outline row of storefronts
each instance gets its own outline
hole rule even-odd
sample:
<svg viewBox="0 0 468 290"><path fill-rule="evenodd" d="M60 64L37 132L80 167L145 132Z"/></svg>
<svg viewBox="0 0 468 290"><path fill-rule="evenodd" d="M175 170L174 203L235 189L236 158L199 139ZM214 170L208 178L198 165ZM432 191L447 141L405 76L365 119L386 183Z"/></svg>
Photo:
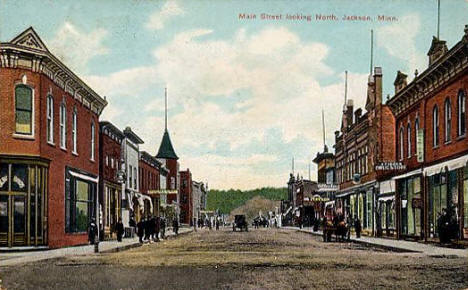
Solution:
<svg viewBox="0 0 468 290"><path fill-rule="evenodd" d="M465 26L464 35L450 50L444 41L434 37L428 53L429 65L422 73L415 72L413 80L408 83L407 75L399 71L394 82L395 95L382 102L382 68L376 67L370 72L365 110L353 108L353 101L345 98L341 127L335 134L334 153L328 159L336 175L337 190L332 194L323 214L329 217L342 216L348 221L361 223L364 234L381 237L431 241L438 241L446 228L450 228L452 238L458 240L468 239L468 143L467 130L468 124L466 95L468 91L468 26ZM323 157L327 150L322 153L318 153L316 159L319 169L319 180L323 174ZM288 203L297 204L292 190Z"/></svg>
<svg viewBox="0 0 468 290"><path fill-rule="evenodd" d="M110 122L98 120L108 101L100 96L49 51L33 28L29 28L9 42L0 42L0 122L0 248L31 247L56 248L60 247L87 244L89 224L94 220L99 228L99 239L115 239L116 222L122 220L127 236L132 235L132 226L143 217L164 215L177 220L180 214L179 201L180 182L179 163L170 139L167 125L156 156L139 149L143 141L129 126L122 131Z"/></svg>

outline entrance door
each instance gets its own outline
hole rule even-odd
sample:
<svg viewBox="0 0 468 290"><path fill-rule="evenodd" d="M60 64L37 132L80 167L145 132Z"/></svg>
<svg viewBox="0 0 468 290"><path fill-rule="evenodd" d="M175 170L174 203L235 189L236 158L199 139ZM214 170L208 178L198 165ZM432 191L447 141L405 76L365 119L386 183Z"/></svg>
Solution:
<svg viewBox="0 0 468 290"><path fill-rule="evenodd" d="M12 242L13 246L21 245L25 244L26 231L25 199L25 195L10 195L10 201L13 215L12 216Z"/></svg>
<svg viewBox="0 0 468 290"><path fill-rule="evenodd" d="M8 217L9 207L9 196L7 195L0 195L0 246L6 246L8 245L9 229L9 221Z"/></svg>

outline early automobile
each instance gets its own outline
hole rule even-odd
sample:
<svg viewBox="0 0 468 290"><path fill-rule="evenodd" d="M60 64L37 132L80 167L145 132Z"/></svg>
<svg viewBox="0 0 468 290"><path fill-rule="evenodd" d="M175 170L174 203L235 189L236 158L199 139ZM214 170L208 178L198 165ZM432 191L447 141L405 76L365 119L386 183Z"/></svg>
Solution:
<svg viewBox="0 0 468 290"><path fill-rule="evenodd" d="M236 231L236 228L238 228L242 231L243 230L248 231L248 224L245 215L235 215L235 217L233 225L233 231Z"/></svg>

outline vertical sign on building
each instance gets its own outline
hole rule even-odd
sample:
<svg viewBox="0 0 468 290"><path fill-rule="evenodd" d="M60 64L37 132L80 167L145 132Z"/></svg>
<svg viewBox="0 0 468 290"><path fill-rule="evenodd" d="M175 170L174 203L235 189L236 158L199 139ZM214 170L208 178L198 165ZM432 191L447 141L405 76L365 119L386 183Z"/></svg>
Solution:
<svg viewBox="0 0 468 290"><path fill-rule="evenodd" d="M417 136L417 161L420 163L424 161L424 133L423 129L418 129Z"/></svg>

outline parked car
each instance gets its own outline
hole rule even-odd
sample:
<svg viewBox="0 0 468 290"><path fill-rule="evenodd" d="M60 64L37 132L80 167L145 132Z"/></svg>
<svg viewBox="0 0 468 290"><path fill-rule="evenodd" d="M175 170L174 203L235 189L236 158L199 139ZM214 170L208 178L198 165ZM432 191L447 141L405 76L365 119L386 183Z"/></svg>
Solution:
<svg viewBox="0 0 468 290"><path fill-rule="evenodd" d="M233 225L233 231L236 231L236 228L239 228L242 232L244 229L247 233L248 229L248 224L245 215L235 215L235 217Z"/></svg>

